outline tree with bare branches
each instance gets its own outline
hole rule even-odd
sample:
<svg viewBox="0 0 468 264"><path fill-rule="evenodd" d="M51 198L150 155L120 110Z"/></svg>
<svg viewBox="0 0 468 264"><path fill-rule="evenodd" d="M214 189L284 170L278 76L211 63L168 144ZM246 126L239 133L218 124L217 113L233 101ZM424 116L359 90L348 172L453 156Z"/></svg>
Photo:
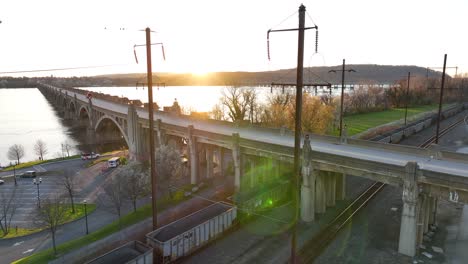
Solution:
<svg viewBox="0 0 468 264"><path fill-rule="evenodd" d="M75 179L76 174L70 169L68 168L64 170L63 174L62 183L65 189L65 190L69 197L71 202L71 207L73 215L75 212L74 197L76 193L76 177Z"/></svg>
<svg viewBox="0 0 468 264"><path fill-rule="evenodd" d="M125 198L124 193L124 189L125 181L123 175L118 173L110 177L110 182L105 185L104 188L105 198L106 196L107 200L104 204L109 204L113 212L117 215L120 221L122 209L124 202Z"/></svg>
<svg viewBox="0 0 468 264"><path fill-rule="evenodd" d="M62 151L65 151L67 153L67 157L70 157L70 151L73 149L73 145L67 140L63 142L62 145L62 149L63 147Z"/></svg>
<svg viewBox="0 0 468 264"><path fill-rule="evenodd" d="M171 194L171 187L175 185L181 178L184 173L184 168L182 164L181 155L176 149L170 146L163 145L156 150L156 165L158 169L158 173L160 186L167 190L170 196Z"/></svg>
<svg viewBox="0 0 468 264"><path fill-rule="evenodd" d="M42 161L45 154L46 155L48 152L47 146L45 142L40 139L38 140L37 140L34 146L34 150L35 154L39 156Z"/></svg>
<svg viewBox="0 0 468 264"><path fill-rule="evenodd" d="M232 121L241 121L245 119L249 109L253 109L252 103L253 97L252 90L244 87L238 87L232 86L222 91L222 96L220 99L221 104L227 107L228 111L228 115Z"/></svg>
<svg viewBox="0 0 468 264"><path fill-rule="evenodd" d="M10 146L9 150L8 148L7 157L11 160L16 160L18 165L19 163L20 165L20 159L24 157L25 154L23 145L19 144L15 144L11 146Z"/></svg>
<svg viewBox="0 0 468 264"><path fill-rule="evenodd" d="M16 187L12 187L9 194L7 191L5 191L0 192L0 228L2 231L3 235L7 235L10 231L11 221L16 212L17 207L18 208L19 204L17 198L16 200L17 194L17 189Z"/></svg>
<svg viewBox="0 0 468 264"><path fill-rule="evenodd" d="M150 191L150 187L149 174L145 172L145 168L143 168L143 165L135 162L131 162L126 165L121 167L123 169L118 173L122 174L119 176L122 177L125 182L124 187L124 192L127 199L132 203L134 212L136 212L137 207L136 206L137 200L147 195Z"/></svg>
<svg viewBox="0 0 468 264"><path fill-rule="evenodd" d="M60 194L56 194L50 197L42 199L41 207L37 209L36 222L39 226L45 226L50 231L52 238L54 254L57 254L56 243L56 233L59 226L65 221L66 215L66 211L68 210L68 206L63 198Z"/></svg>

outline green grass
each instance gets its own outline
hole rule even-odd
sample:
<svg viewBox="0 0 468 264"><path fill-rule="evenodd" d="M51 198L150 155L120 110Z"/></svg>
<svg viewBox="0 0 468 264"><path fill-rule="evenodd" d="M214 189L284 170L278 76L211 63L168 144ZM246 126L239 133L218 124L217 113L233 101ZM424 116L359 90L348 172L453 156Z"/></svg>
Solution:
<svg viewBox="0 0 468 264"><path fill-rule="evenodd" d="M44 160L40 161L42 160L33 161L21 163L18 165L14 166L10 166L3 169L3 171L10 171L14 170L14 168L18 170L19 169L30 167L36 165L52 162L57 161L72 159L80 157L80 155L74 155L72 156L63 158L59 158Z"/></svg>
<svg viewBox="0 0 468 264"><path fill-rule="evenodd" d="M15 238L16 237L24 236L39 232L45 229L44 227L34 228L21 228L15 229L17 228L12 227L9 232L6 236L0 237L0 240L3 239ZM66 212L66 214L62 223L63 224L70 222L83 217L85 216L84 205L82 204L75 204L75 211L74 215L71 211L71 205L67 205L67 207L70 206L70 210ZM96 208L96 204L88 204L87 206L87 210L88 214L92 213Z"/></svg>
<svg viewBox="0 0 468 264"><path fill-rule="evenodd" d="M394 108L389 110L384 111L350 115L344 117L344 124L346 124L348 129L348 137L365 131L371 128L401 119L404 119L405 112L405 108ZM408 108L408 117L425 112L431 111L437 109L438 105L431 105L419 106ZM332 135L338 135L338 131L333 131Z"/></svg>
<svg viewBox="0 0 468 264"><path fill-rule="evenodd" d="M152 208L150 203L137 209L136 212L132 212L113 222L88 235L64 243L57 246L57 254L62 255L73 250L99 240L116 232L124 228L139 222L151 216L152 214ZM34 254L16 261L12 263L32 263L36 264L41 263L47 263L57 257L53 254L53 249L49 249ZM175 192L172 199L166 196L158 201L158 210L161 211L173 205L188 199L188 198L183 195L185 190L190 189L190 185L179 191Z"/></svg>

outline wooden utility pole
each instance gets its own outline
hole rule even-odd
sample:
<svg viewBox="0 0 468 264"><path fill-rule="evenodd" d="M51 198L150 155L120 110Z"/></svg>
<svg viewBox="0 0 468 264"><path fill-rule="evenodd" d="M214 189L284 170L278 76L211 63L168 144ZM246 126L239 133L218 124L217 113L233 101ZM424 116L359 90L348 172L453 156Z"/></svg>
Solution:
<svg viewBox="0 0 468 264"><path fill-rule="evenodd" d="M440 94L439 101L439 105L437 122L436 133L435 144L438 144L439 136L440 123L442 107L443 97L444 86L445 78L446 62L447 58L447 54L444 55L444 60L442 77Z"/></svg>
<svg viewBox="0 0 468 264"><path fill-rule="evenodd" d="M150 160L150 174L151 178L152 200L152 220L153 230L156 230L158 225L157 218L157 173L155 163L155 152L154 131L153 104L152 81L152 72L151 49L151 33L150 28L146 28L146 41L147 63L147 72L148 94L148 102L149 124Z"/></svg>

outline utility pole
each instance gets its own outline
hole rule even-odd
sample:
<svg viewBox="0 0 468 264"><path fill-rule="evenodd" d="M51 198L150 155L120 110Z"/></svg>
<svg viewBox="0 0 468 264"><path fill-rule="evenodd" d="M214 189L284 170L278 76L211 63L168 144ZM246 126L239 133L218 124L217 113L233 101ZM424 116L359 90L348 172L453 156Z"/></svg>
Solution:
<svg viewBox="0 0 468 264"><path fill-rule="evenodd" d="M435 144L438 144L439 136L440 123L442 106L443 99L443 95L445 78L446 62L447 58L447 54L444 55L444 60L442 77L440 94L439 101L439 105L437 122L436 133Z"/></svg>
<svg viewBox="0 0 468 264"><path fill-rule="evenodd" d="M296 92L296 100L295 123L294 159L293 193L294 197L293 200L295 208L294 209L295 212L293 221L291 241L291 263L296 264L297 232L297 224L299 216L299 193L298 186L300 174L300 154L301 146L300 148L302 129L302 97L303 75L304 40L305 13L306 9L304 5L299 6L299 20L298 43L297 69Z"/></svg>
<svg viewBox="0 0 468 264"><path fill-rule="evenodd" d="M158 224L157 219L157 175L155 155L154 128L154 110L152 84L153 86L152 77L152 71L151 48L152 45L161 45L163 58L165 59L165 56L163 43L151 43L151 38L150 34L152 32L148 26L145 30L146 34L146 43L144 44L134 45L134 54L137 65L138 61L137 54L135 48L137 47L146 46L147 62L147 75L148 97L148 107L149 129L149 137L150 167L151 185L152 195L152 218L153 230L157 229Z"/></svg>
<svg viewBox="0 0 468 264"><path fill-rule="evenodd" d="M156 205L157 197L157 173L155 163L155 149L154 134L153 105L152 82L152 72L151 49L151 32L148 26L145 31L146 33L146 41L147 63L147 72L148 94L148 100L149 124L150 158L150 162L152 194L152 218L153 230L156 230L158 225L157 218L157 203Z"/></svg>
<svg viewBox="0 0 468 264"><path fill-rule="evenodd" d="M344 103L344 88L345 76L345 72L357 72L353 69L350 69L346 70L345 67L345 59L343 59L342 68L342 70L330 70L329 73L332 72L336 73L340 71L342 72L342 85L341 90L340 109L340 120L339 131L339 135L341 138L343 131L343 121Z"/></svg>
<svg viewBox="0 0 468 264"><path fill-rule="evenodd" d="M303 73L304 42L304 31L310 29L315 29L318 31L318 26L310 27L305 27L305 14L306 10L305 6L301 4L299 8L299 28L294 28L273 30L271 29L267 31L267 41L268 59L270 59L269 38L269 34L273 32L298 31L298 53L297 68L296 91L295 125L294 156L294 174L292 178L292 185L293 201L295 208L293 223L291 230L292 233L291 238L291 249L290 262L294 264L296 261L297 235L297 223L299 215L299 197L298 184L301 171L300 168L300 148L302 130L301 126L302 106ZM316 33L316 52L318 43Z"/></svg>
<svg viewBox="0 0 468 264"><path fill-rule="evenodd" d="M405 104L405 115L404 124L406 127L407 123L407 112L408 108L409 94L410 78L410 72L408 72L407 83L406 97Z"/></svg>

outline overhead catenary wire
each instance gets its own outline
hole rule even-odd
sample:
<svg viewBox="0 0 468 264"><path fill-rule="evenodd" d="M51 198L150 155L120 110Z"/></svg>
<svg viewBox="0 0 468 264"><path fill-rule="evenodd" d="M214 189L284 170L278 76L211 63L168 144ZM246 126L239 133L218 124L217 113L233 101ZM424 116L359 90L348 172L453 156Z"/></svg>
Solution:
<svg viewBox="0 0 468 264"><path fill-rule="evenodd" d="M7 74L26 73L42 72L57 71L61 71L70 70L83 69L102 68L106 67L125 66L131 65L129 64L110 64L108 65L99 65L89 66L69 67L58 68L44 69L24 70L0 72L0 74Z"/></svg>

